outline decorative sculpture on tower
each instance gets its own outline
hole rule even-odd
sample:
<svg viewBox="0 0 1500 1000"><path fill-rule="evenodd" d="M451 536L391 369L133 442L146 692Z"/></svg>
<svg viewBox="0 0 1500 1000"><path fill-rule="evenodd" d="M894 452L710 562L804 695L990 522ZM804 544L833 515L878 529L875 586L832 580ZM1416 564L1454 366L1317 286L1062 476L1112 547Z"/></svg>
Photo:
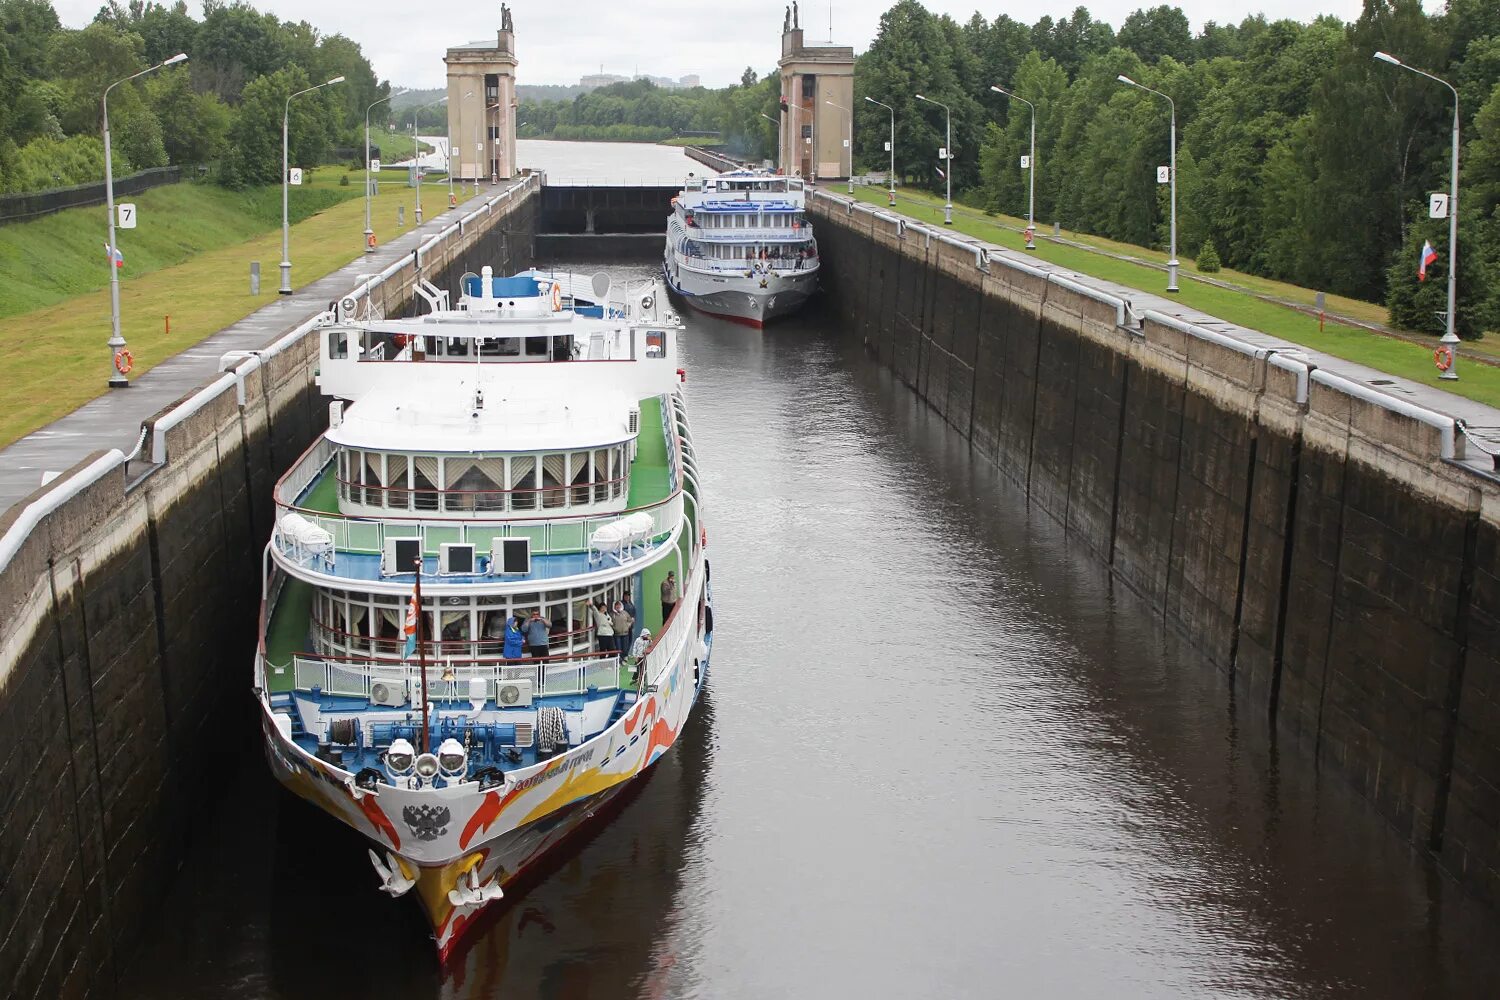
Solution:
<svg viewBox="0 0 1500 1000"><path fill-rule="evenodd" d="M510 8L505 4L501 4L501 18L502 16L501 30L510 31L514 30Z"/></svg>

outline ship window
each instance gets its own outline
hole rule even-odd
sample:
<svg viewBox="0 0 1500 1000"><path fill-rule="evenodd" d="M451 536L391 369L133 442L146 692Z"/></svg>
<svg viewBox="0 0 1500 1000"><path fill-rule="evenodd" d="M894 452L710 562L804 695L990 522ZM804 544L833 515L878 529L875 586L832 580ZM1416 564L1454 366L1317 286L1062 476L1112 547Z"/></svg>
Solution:
<svg viewBox="0 0 1500 1000"><path fill-rule="evenodd" d="M511 509L534 509L536 501L534 490L536 486L536 459L532 456L515 456L510 459L510 471Z"/></svg>
<svg viewBox="0 0 1500 1000"><path fill-rule="evenodd" d="M347 331L339 329L331 331L328 335L328 352L330 359L347 359L348 340Z"/></svg>
<svg viewBox="0 0 1500 1000"><path fill-rule="evenodd" d="M408 456L389 455L387 459L387 471L389 488L386 492L386 506L399 509L410 509L410 470Z"/></svg>
<svg viewBox="0 0 1500 1000"><path fill-rule="evenodd" d="M415 510L435 511L438 506L437 485L440 481L437 458L429 456L413 456L413 464L415 470L412 481L415 492L413 497Z"/></svg>
<svg viewBox="0 0 1500 1000"><path fill-rule="evenodd" d="M574 487L571 491L569 504L576 505L582 505L590 503L590 454L586 451L570 453L569 462L569 483Z"/></svg>
<svg viewBox="0 0 1500 1000"><path fill-rule="evenodd" d="M605 502L609 496L609 488L606 484L610 477L608 450L603 449L593 451L593 480L596 484L594 492L594 502Z"/></svg>
<svg viewBox="0 0 1500 1000"><path fill-rule="evenodd" d="M566 457L563 453L543 456L542 483L544 490L542 498L543 506L549 508L562 507L565 502L565 491L560 488L566 481L565 461Z"/></svg>

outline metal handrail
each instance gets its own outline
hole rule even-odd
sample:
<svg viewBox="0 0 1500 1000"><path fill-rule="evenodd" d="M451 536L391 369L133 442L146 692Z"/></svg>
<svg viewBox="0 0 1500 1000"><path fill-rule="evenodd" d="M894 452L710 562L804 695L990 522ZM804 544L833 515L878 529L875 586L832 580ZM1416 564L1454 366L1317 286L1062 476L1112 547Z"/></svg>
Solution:
<svg viewBox="0 0 1500 1000"><path fill-rule="evenodd" d="M427 664L427 690L433 700L467 701L471 679L478 677L485 682L487 698L494 698L496 686L507 682L531 681L536 696L578 694L619 689L620 657L616 654L578 662L556 663L540 659L514 663L462 664L441 660ZM421 665L407 662L349 661L326 657L293 656L293 690L309 691L315 687L323 694L369 698L373 682L400 683L406 691L413 683L421 685Z"/></svg>
<svg viewBox="0 0 1500 1000"><path fill-rule="evenodd" d="M340 487L340 495L354 503L396 511L404 510L427 511L481 511L540 510L604 502L623 494L627 478L529 488L469 490L442 489L406 486L385 486L360 483L335 475ZM576 501L562 495L567 491L592 493L599 489L607 491L603 501L595 498ZM368 499L372 493L378 498L388 499L392 493L409 497L412 502L407 506L394 506L387 502L372 502ZM452 498L463 499L472 498L472 506L441 502ZM361 491L366 499L357 500L350 494L355 490ZM515 502L527 498L532 501L529 505Z"/></svg>

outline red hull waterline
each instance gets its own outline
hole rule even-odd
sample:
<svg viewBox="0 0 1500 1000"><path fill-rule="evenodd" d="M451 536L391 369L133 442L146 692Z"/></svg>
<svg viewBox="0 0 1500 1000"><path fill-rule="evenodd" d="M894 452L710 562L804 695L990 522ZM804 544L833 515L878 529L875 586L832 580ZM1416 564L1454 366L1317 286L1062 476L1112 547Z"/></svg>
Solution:
<svg viewBox="0 0 1500 1000"><path fill-rule="evenodd" d="M763 321L747 317L717 312L702 308L689 299L688 304L697 311L703 314L761 331L764 327Z"/></svg>

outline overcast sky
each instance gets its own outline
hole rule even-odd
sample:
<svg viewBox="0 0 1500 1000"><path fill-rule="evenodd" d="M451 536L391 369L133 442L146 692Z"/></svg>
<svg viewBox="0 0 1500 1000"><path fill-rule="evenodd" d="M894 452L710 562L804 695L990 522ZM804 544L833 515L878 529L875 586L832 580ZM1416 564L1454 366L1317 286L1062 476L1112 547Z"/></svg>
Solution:
<svg viewBox="0 0 1500 1000"><path fill-rule="evenodd" d="M629 76L636 71L673 78L698 73L706 86L722 86L736 81L747 64L763 75L776 64L784 5L780 0L749 0L736 4L707 4L670 0L575 0L543 4L519 1L513 4L521 83L576 83L582 73L599 71ZM324 33L341 33L360 43L380 77L401 86L430 87L444 83L443 51L448 45L492 37L500 21L499 3L429 8L406 0L252 0L255 6L287 20L307 20ZM1321 12L1352 20L1362 9L1358 0L1259 0L1249 3L1220 0L1181 0L1196 32L1206 19L1235 23L1250 13L1307 20ZM1044 15L1067 16L1079 0L1049 0L979 4L971 0L924 0L929 11L949 13L962 23L978 8L990 19L1002 12L1030 24ZM837 0L832 5L834 41L864 51L877 31L879 17L895 0ZM1118 26L1133 9L1154 5L1144 0L1097 0L1086 5L1095 18ZM830 4L815 0L800 7L809 42L827 40ZM87 23L100 8L100 0L53 0L64 23L75 28ZM1427 10L1436 10L1442 0L1425 0Z"/></svg>

